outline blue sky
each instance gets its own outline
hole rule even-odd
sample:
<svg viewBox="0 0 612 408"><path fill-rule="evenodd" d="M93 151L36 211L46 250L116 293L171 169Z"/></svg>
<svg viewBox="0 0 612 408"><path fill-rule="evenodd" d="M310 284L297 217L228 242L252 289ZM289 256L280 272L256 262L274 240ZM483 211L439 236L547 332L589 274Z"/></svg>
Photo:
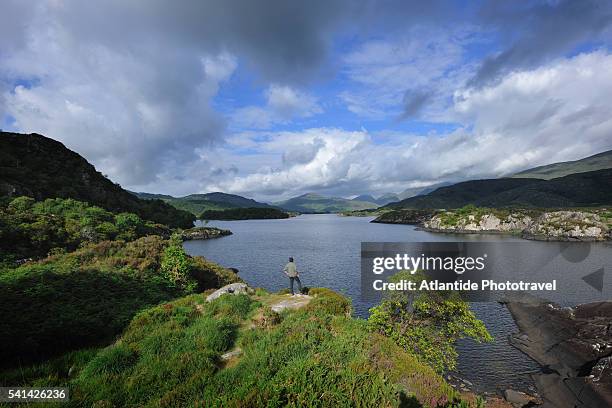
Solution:
<svg viewBox="0 0 612 408"><path fill-rule="evenodd" d="M102 172L131 190L179 195L220 190L272 201L311 191L348 197L366 193L377 195L447 181L504 176L529 167L557 161L576 159L612 148L609 96L612 91L612 57L610 53L612 4L600 1L455 2L359 1L185 1L178 4L160 0L146 2L110 0L93 3L65 0L24 2L6 0L0 8L0 122L4 130L41 133L58 140L84 156Z"/></svg>

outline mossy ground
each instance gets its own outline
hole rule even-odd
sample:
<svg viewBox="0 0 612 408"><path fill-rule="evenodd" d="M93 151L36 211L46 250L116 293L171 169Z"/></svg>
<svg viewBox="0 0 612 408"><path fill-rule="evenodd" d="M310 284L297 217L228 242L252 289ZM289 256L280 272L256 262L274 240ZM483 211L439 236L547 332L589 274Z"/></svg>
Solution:
<svg viewBox="0 0 612 408"><path fill-rule="evenodd" d="M208 304L203 294L192 295L148 309L135 316L121 337L109 347L72 352L41 365L1 373L2 383L14 385L65 385L71 388L71 402L60 406L94 406L98 407L127 406L279 407L286 406L327 407L444 406L460 397L438 374L389 339L370 331L366 321L347 316L348 299L327 289L311 289L313 300L303 309L283 312L262 324L260 317L269 314L268 307L280 296L258 291L253 295L226 295ZM228 364L219 359L222 354L237 347L243 351Z"/></svg>

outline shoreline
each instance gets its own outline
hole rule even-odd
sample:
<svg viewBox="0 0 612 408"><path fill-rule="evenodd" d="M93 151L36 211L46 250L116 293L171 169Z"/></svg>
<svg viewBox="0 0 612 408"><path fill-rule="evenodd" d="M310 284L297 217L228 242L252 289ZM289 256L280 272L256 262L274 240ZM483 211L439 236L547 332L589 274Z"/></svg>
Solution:
<svg viewBox="0 0 612 408"><path fill-rule="evenodd" d="M527 294L518 294L503 301L519 329L518 333L509 336L509 343L530 357L540 365L542 371L531 375L544 402L542 407L575 407L594 408L612 405L612 301L596 302L579 305L573 308L562 308L554 304Z"/></svg>

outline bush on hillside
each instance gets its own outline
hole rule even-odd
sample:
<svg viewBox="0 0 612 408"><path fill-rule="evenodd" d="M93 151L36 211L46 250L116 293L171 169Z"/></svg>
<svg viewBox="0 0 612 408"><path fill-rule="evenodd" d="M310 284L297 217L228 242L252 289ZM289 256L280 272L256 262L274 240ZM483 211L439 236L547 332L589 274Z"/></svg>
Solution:
<svg viewBox="0 0 612 408"><path fill-rule="evenodd" d="M105 241L87 246L71 253L55 255L36 263L30 263L12 270L6 270L0 274L0 315L16 317L0 320L0 359L5 363L11 363L17 360L39 359L79 347L103 343L111 339L126 326L136 312L161 302L199 290L220 286L237 281L238 277L230 271L202 259L189 257L180 249L180 254L175 248L173 253L182 260L186 269L180 285L162 271L162 265L169 262L166 251L171 245L159 236L147 236L131 242L117 241Z"/></svg>
<svg viewBox="0 0 612 408"><path fill-rule="evenodd" d="M29 197L19 197L11 200L4 200L4 205L0 205L0 260L11 260L26 258L36 258L45 256L51 251L65 250L71 251L86 243L118 239L128 241L147 235L155 234L168 236L170 232L168 227L141 220L136 214L126 213L115 214L98 207L71 199L48 199L38 202Z"/></svg>

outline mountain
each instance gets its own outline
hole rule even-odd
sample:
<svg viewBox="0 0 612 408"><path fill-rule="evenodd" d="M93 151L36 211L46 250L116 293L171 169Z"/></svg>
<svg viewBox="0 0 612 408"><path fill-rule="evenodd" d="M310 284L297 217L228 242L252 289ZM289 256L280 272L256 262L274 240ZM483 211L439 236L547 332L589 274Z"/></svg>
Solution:
<svg viewBox="0 0 612 408"><path fill-rule="evenodd" d="M545 180L530 178L510 178L475 180L458 183L450 186L440 188L426 195L409 198L389 205L388 208L441 209L458 208L470 204L486 207L542 207L546 208L612 205L612 169L597 171L578 173L549 180Z"/></svg>
<svg viewBox="0 0 612 408"><path fill-rule="evenodd" d="M391 202L398 201L401 199L395 194L393 193L387 193L376 198L369 194L363 194L356 197L350 201L359 201L361 202L377 204L378 206L385 205Z"/></svg>
<svg viewBox="0 0 612 408"><path fill-rule="evenodd" d="M396 194L394 193L387 193L382 195L377 199L376 203L380 205L385 205L392 202L400 201L401 198Z"/></svg>
<svg viewBox="0 0 612 408"><path fill-rule="evenodd" d="M370 202L366 202L335 197L328 197L313 193L306 194L273 204L288 211L295 211L303 213L334 213L348 211L376 208L377 204Z"/></svg>
<svg viewBox="0 0 612 408"><path fill-rule="evenodd" d="M48 198L71 198L89 203L114 212L132 212L138 214L141 218L174 227L189 228L193 226L194 217L189 213L178 210L160 200L141 200L108 179L95 169L85 158L65 147L62 143L38 134L24 134L0 132L0 196L14 197L24 195L40 200Z"/></svg>
<svg viewBox="0 0 612 408"><path fill-rule="evenodd" d="M612 150L604 152L575 161L561 162L537 167L522 171L511 176L518 178L536 178L548 180L572 174L593 171L612 168Z"/></svg>
<svg viewBox="0 0 612 408"><path fill-rule="evenodd" d="M218 192L199 194L194 194L182 197L175 197L167 195L145 193L139 192L133 194L144 199L160 199L178 209L188 211L198 217L205 211L216 211L240 208L274 208L273 206L237 195Z"/></svg>
<svg viewBox="0 0 612 408"><path fill-rule="evenodd" d="M417 196L429 194L429 193L434 191L439 188L451 185L453 183L447 182L443 182L434 184L424 187L418 187L408 188L403 191L397 195L398 199L393 201L398 201Z"/></svg>
<svg viewBox="0 0 612 408"><path fill-rule="evenodd" d="M376 200L372 195L366 194L362 194L350 200L355 201L359 201L375 203L377 202L377 198Z"/></svg>

